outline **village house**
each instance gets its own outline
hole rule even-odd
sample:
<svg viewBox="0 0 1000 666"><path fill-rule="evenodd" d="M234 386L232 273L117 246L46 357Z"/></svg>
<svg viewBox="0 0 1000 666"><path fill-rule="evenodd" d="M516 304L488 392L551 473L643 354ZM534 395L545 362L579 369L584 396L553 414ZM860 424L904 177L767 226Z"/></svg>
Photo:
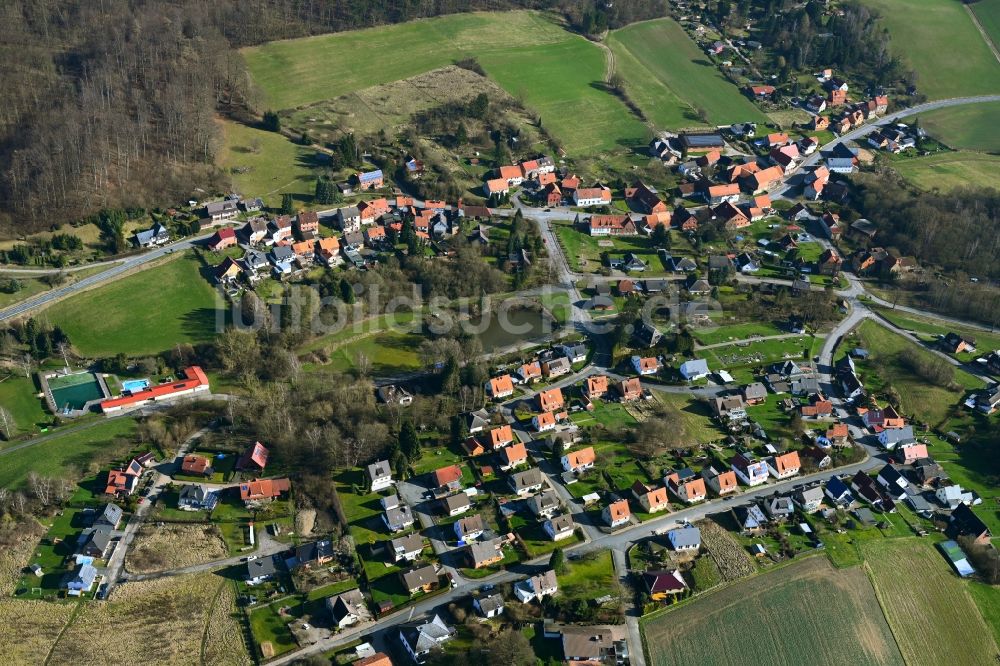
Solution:
<svg viewBox="0 0 1000 666"><path fill-rule="evenodd" d="M273 578L276 574L277 570L273 556L259 557L255 559L246 561L246 571L244 575L244 579L247 584L252 586L257 585Z"/></svg>
<svg viewBox="0 0 1000 666"><path fill-rule="evenodd" d="M438 575L433 565L426 565L407 571L400 571L399 574L404 589L411 595L421 592L429 592L436 588L438 584Z"/></svg>
<svg viewBox="0 0 1000 666"><path fill-rule="evenodd" d="M550 412L542 412L532 416L532 425L535 431L539 433L551 431L555 429L556 425L556 417L554 413Z"/></svg>
<svg viewBox="0 0 1000 666"><path fill-rule="evenodd" d="M622 525L629 523L631 519L631 512L627 500L622 499L609 503L602 511L602 518L607 525L612 528L616 528Z"/></svg>
<svg viewBox="0 0 1000 666"><path fill-rule="evenodd" d="M493 452L514 443L514 435L511 425L507 424L493 429L489 431L489 443Z"/></svg>
<svg viewBox="0 0 1000 666"><path fill-rule="evenodd" d="M358 190L362 191L381 188L384 184L384 176L381 170L377 169L372 171L355 173L355 180Z"/></svg>
<svg viewBox="0 0 1000 666"><path fill-rule="evenodd" d="M662 212L667 212L667 205L660 199L656 190L649 187L641 181L637 181L632 187L626 187L624 191L626 200L630 207L637 212L645 214L654 214Z"/></svg>
<svg viewBox="0 0 1000 666"><path fill-rule="evenodd" d="M965 504L960 504L952 512L946 532L951 538L970 537L976 545L989 545L992 535L989 529L981 519Z"/></svg>
<svg viewBox="0 0 1000 666"><path fill-rule="evenodd" d="M463 473L461 468L456 465L452 465L437 469L430 473L431 487L451 491L456 491L461 490Z"/></svg>
<svg viewBox="0 0 1000 666"><path fill-rule="evenodd" d="M355 588L325 599L325 605L333 620L333 625L340 630L372 619L361 591Z"/></svg>
<svg viewBox="0 0 1000 666"><path fill-rule="evenodd" d="M703 469L701 474L708 488L717 496L724 496L738 491L738 482L735 472L728 470L718 470L714 466L710 466Z"/></svg>
<svg viewBox="0 0 1000 666"><path fill-rule="evenodd" d="M554 388L539 392L537 395L537 403L541 412L554 412L563 409L564 405L564 398L560 388Z"/></svg>
<svg viewBox="0 0 1000 666"><path fill-rule="evenodd" d="M516 495L523 496L539 491L544 486L544 480L541 471L537 468L532 468L527 470L513 474L508 479L508 484Z"/></svg>
<svg viewBox="0 0 1000 666"><path fill-rule="evenodd" d="M523 603L529 603L535 600L540 600L544 597L554 595L558 590L558 584L557 577L554 571L550 570L543 573L532 576L526 580L520 581L514 584L514 595Z"/></svg>
<svg viewBox="0 0 1000 666"><path fill-rule="evenodd" d="M447 625L439 615L435 614L430 621L422 622L411 622L400 625L398 634L401 643L415 663L423 664L432 651L439 649L445 643L454 638L457 632L454 628Z"/></svg>
<svg viewBox="0 0 1000 666"><path fill-rule="evenodd" d="M639 378L627 378L618 383L618 389L622 402L629 402L640 399L643 393L641 382Z"/></svg>
<svg viewBox="0 0 1000 666"><path fill-rule="evenodd" d="M772 521L782 522L791 517L794 513L794 505L791 498L776 494L763 500L764 511Z"/></svg>
<svg viewBox="0 0 1000 666"><path fill-rule="evenodd" d="M604 375L593 375L586 378L583 390L584 395L591 400L603 398L608 391L608 377Z"/></svg>
<svg viewBox="0 0 1000 666"><path fill-rule="evenodd" d="M563 654L568 664L582 665L587 664L622 664L628 662L629 653L626 628L622 625L586 626L564 625L560 630Z"/></svg>
<svg viewBox="0 0 1000 666"><path fill-rule="evenodd" d="M721 419L732 421L740 421L747 418L746 405L740 393L726 396L716 396L712 403L713 409L716 415Z"/></svg>
<svg viewBox="0 0 1000 666"><path fill-rule="evenodd" d="M736 507L732 512L738 526L743 534L748 535L758 534L764 530L769 521L767 517L757 504L750 504Z"/></svg>
<svg viewBox="0 0 1000 666"><path fill-rule="evenodd" d="M550 539L554 541L558 541L570 538L574 535L575 524L571 514L564 514L550 518L543 523L543 529Z"/></svg>
<svg viewBox="0 0 1000 666"><path fill-rule="evenodd" d="M650 570L643 573L643 581L647 591L653 601L662 601L682 593L689 588L680 571L675 569L671 571Z"/></svg>
<svg viewBox="0 0 1000 666"><path fill-rule="evenodd" d="M473 605L477 613L486 620L500 616L505 611L503 596L499 594L492 594L492 595L476 597L473 601Z"/></svg>
<svg viewBox="0 0 1000 666"><path fill-rule="evenodd" d="M654 375L659 369L660 364L658 358L654 357L649 357L631 356L631 363L635 372L642 376L650 375Z"/></svg>
<svg viewBox="0 0 1000 666"><path fill-rule="evenodd" d="M751 487L759 485L767 481L769 474L767 463L757 460L749 453L737 453L730 461L731 469L742 482Z"/></svg>
<svg viewBox="0 0 1000 666"><path fill-rule="evenodd" d="M214 222L218 222L233 219L239 215L238 200L227 199L223 201L210 202L205 206L206 216Z"/></svg>
<svg viewBox="0 0 1000 666"><path fill-rule="evenodd" d="M586 207L604 205L609 205L613 199L609 188L601 186L602 187L584 188L579 188L573 191L573 198L574 204L578 207Z"/></svg>
<svg viewBox="0 0 1000 666"><path fill-rule="evenodd" d="M217 503L218 498L218 494L212 491L206 490L203 486L195 484L189 484L182 487L178 494L178 509L188 511L212 510Z"/></svg>
<svg viewBox="0 0 1000 666"><path fill-rule="evenodd" d="M695 359L683 362L680 366L679 371L682 377L688 381L695 381L707 377L710 373L708 366L707 361L703 359Z"/></svg>
<svg viewBox="0 0 1000 666"><path fill-rule="evenodd" d="M669 501L666 487L659 487L655 488L648 486L637 479L631 488L632 495L640 505L645 513L655 513L669 508Z"/></svg>
<svg viewBox="0 0 1000 666"><path fill-rule="evenodd" d="M514 391L514 386L510 374L506 374L498 377L491 378L486 384L486 392L489 397L496 400L508 397L512 395Z"/></svg>
<svg viewBox="0 0 1000 666"><path fill-rule="evenodd" d="M506 471L518 466L528 463L527 451L523 443L518 443L502 449L498 456L500 462L499 466L501 470Z"/></svg>
<svg viewBox="0 0 1000 666"><path fill-rule="evenodd" d="M595 465L596 456L593 447L588 447L580 450L567 453L561 457L561 465L564 471L578 473L591 469Z"/></svg>
<svg viewBox="0 0 1000 666"><path fill-rule="evenodd" d="M830 477L825 486L824 493L836 506L849 506L853 501L853 496L850 489L840 478L834 475Z"/></svg>
<svg viewBox="0 0 1000 666"><path fill-rule="evenodd" d="M634 222L627 215L592 215L587 219L586 228L590 236L634 236L638 233Z"/></svg>
<svg viewBox="0 0 1000 666"><path fill-rule="evenodd" d="M391 508L387 508L382 514L382 519L388 529L392 532L399 532L407 529L414 524L414 519L412 511L409 506L403 504L399 504Z"/></svg>
<svg viewBox="0 0 1000 666"><path fill-rule="evenodd" d="M555 491L547 490L547 491L534 495L527 500L527 505L530 511L536 516L542 518L549 518L553 515L560 509L561 505L558 495Z"/></svg>
<svg viewBox="0 0 1000 666"><path fill-rule="evenodd" d="M671 530L667 533L667 538L673 550L679 552L697 552L701 546L701 538L700 529L693 525L689 524L684 527Z"/></svg>
<svg viewBox="0 0 1000 666"><path fill-rule="evenodd" d="M704 479L697 477L693 471L688 468L670 473L665 477L664 481L670 492L684 502L690 504L702 501L706 498L707 494L706 487Z"/></svg>
<svg viewBox="0 0 1000 666"><path fill-rule="evenodd" d="M553 379L568 374L571 370L571 360L565 357L556 358L544 361L541 365L544 376L549 379Z"/></svg>
<svg viewBox="0 0 1000 666"><path fill-rule="evenodd" d="M823 488L819 486L815 486L810 488L798 489L792 496L793 501L806 513L812 513L819 509L823 501L824 493Z"/></svg>
<svg viewBox="0 0 1000 666"><path fill-rule="evenodd" d="M454 522L453 527L457 540L460 544L469 542L476 539L484 533L484 523L481 515L477 513L470 516L466 516Z"/></svg>
<svg viewBox="0 0 1000 666"><path fill-rule="evenodd" d="M796 451L793 451L769 457L765 459L768 470L775 479L782 480L798 474L801 467L799 456Z"/></svg>
<svg viewBox="0 0 1000 666"><path fill-rule="evenodd" d="M541 364L537 361L533 361L528 363L522 364L514 374L521 383L526 384L532 383L533 381L542 377L542 371Z"/></svg>
<svg viewBox="0 0 1000 666"><path fill-rule="evenodd" d="M369 488L371 492L378 492L387 489L393 485L392 473L390 465L387 460L380 460L366 466L366 473L369 483Z"/></svg>
<svg viewBox="0 0 1000 666"><path fill-rule="evenodd" d="M452 517L463 514L472 507L471 501L466 493L457 493L441 499L441 508L443 513L448 516Z"/></svg>
<svg viewBox="0 0 1000 666"><path fill-rule="evenodd" d="M419 533L412 533L405 536L395 538L390 540L390 548L392 552L394 562L397 563L406 561L411 562L418 559L424 547L423 539Z"/></svg>
<svg viewBox="0 0 1000 666"><path fill-rule="evenodd" d="M485 541L468 543L467 550L468 561L474 569L478 569L490 566L498 563L503 560L504 556L502 549L502 541L498 538L493 538Z"/></svg>

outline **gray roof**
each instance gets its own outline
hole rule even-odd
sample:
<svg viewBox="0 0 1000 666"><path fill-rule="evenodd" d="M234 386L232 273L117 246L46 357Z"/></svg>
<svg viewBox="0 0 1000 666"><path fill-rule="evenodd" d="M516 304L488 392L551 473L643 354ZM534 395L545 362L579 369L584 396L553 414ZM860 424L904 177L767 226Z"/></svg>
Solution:
<svg viewBox="0 0 1000 666"><path fill-rule="evenodd" d="M521 489L542 484L543 480L541 472L538 468L532 468L510 476L511 483L515 489Z"/></svg>
<svg viewBox="0 0 1000 666"><path fill-rule="evenodd" d="M105 526L100 526L82 534L85 540L80 549L85 551L89 546L93 546L95 550L105 553L107 551L111 538L111 531Z"/></svg>
<svg viewBox="0 0 1000 666"><path fill-rule="evenodd" d="M494 538L487 541L471 543L469 547L472 560L476 563L483 562L494 558L499 553L502 557L501 547L502 541L498 538Z"/></svg>
<svg viewBox="0 0 1000 666"><path fill-rule="evenodd" d="M551 525L552 532L558 534L565 531L574 529L575 524L571 514L563 514L565 515L556 516L547 522Z"/></svg>
<svg viewBox="0 0 1000 666"><path fill-rule="evenodd" d="M754 382L743 387L743 395L748 400L754 400L765 399L767 396L767 388L760 382Z"/></svg>
<svg viewBox="0 0 1000 666"><path fill-rule="evenodd" d="M438 578L434 567L430 565L426 565L401 574L407 591L420 587L437 582Z"/></svg>
<svg viewBox="0 0 1000 666"><path fill-rule="evenodd" d="M405 536L392 539L390 543L394 551L411 552L422 550L423 546L423 539L420 534L416 532Z"/></svg>
<svg viewBox="0 0 1000 666"><path fill-rule="evenodd" d="M100 515L95 518L94 525L102 524L112 526L116 526L121 520L123 513L122 509L114 503L107 503L104 507Z"/></svg>
<svg viewBox="0 0 1000 666"><path fill-rule="evenodd" d="M559 497L555 491L549 490L534 496L528 501L531 507L539 511L543 511L547 509L558 507L560 503Z"/></svg>
<svg viewBox="0 0 1000 666"><path fill-rule="evenodd" d="M700 545L701 541L700 528L693 526L689 526L683 528L671 530L667 535L672 545L676 548L692 547Z"/></svg>
<svg viewBox="0 0 1000 666"><path fill-rule="evenodd" d="M380 460L367 466L367 472L370 479L377 479L391 476L391 468L387 460Z"/></svg>
<svg viewBox="0 0 1000 666"><path fill-rule="evenodd" d="M484 597L480 597L475 601L483 614L487 615L495 611L504 609L503 597L499 594L495 594Z"/></svg>
<svg viewBox="0 0 1000 666"><path fill-rule="evenodd" d="M406 524L412 524L413 520L412 513L407 505L401 505L385 511L385 518L389 526L402 526Z"/></svg>
<svg viewBox="0 0 1000 666"><path fill-rule="evenodd" d="M289 261L294 257L294 253L290 246L275 246L270 252L275 263L280 263L285 261Z"/></svg>
<svg viewBox="0 0 1000 666"><path fill-rule="evenodd" d="M253 578L276 574L276 569L273 556L267 557L261 557L247 562L247 578Z"/></svg>
<svg viewBox="0 0 1000 666"><path fill-rule="evenodd" d="M444 497L443 503L449 512L461 508L470 506L471 502L468 496L464 492Z"/></svg>
<svg viewBox="0 0 1000 666"><path fill-rule="evenodd" d="M356 588L344 592L326 600L327 607L329 608L334 618L338 623L346 617L357 614L357 607L363 604L364 600L361 591Z"/></svg>
<svg viewBox="0 0 1000 666"><path fill-rule="evenodd" d="M202 486L195 484L188 484L183 487L179 493L179 500L185 500L199 503L204 501L207 493Z"/></svg>
<svg viewBox="0 0 1000 666"><path fill-rule="evenodd" d="M414 654L420 654L430 650L444 642L454 633L454 629L448 626L436 613L430 621L423 623L410 623L402 625L400 629L400 635L407 643Z"/></svg>
<svg viewBox="0 0 1000 666"><path fill-rule="evenodd" d="M887 445L893 445L916 440L912 426L908 425L902 428L895 428L883 430L881 434L881 440Z"/></svg>

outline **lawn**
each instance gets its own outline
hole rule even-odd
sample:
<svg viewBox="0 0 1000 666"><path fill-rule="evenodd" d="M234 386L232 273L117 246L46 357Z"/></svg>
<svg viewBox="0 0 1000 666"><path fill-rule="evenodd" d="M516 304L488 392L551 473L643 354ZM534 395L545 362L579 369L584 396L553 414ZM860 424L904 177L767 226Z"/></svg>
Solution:
<svg viewBox="0 0 1000 666"><path fill-rule="evenodd" d="M867 565L882 608L908 664L984 664L993 662L998 649L993 633L982 618L965 583L954 575L947 561L936 552L929 541L913 538L876 541L863 545Z"/></svg>
<svg viewBox="0 0 1000 666"><path fill-rule="evenodd" d="M904 664L891 632L879 608L872 587L862 569L834 570L825 558L811 557L790 565L779 572L764 574L698 597L695 601L641 621L649 663L726 666L748 663L793 664L803 663L874 664Z"/></svg>
<svg viewBox="0 0 1000 666"><path fill-rule="evenodd" d="M573 269L577 271L597 273L602 268L601 255L606 252L612 255L620 255L626 252L633 252L648 265L647 270L632 279L640 279L647 276L666 275L663 264L648 237L642 236L606 237L594 237L576 229L571 221L558 221L552 225L563 248L568 261Z"/></svg>
<svg viewBox="0 0 1000 666"><path fill-rule="evenodd" d="M717 68L673 19L664 18L633 25L610 33L608 43L616 57L616 70L625 78L629 94L658 128L680 128L703 124L698 118L696 109L703 109L712 125L751 121L764 123L768 120Z"/></svg>
<svg viewBox="0 0 1000 666"><path fill-rule="evenodd" d="M995 643L1000 644L1000 588L979 582L970 582L968 589L984 620L992 629Z"/></svg>
<svg viewBox="0 0 1000 666"><path fill-rule="evenodd" d="M617 596L620 591L610 551L605 550L601 552L584 556L579 559L567 562L567 573L558 576L560 596L569 599L591 601L607 595Z"/></svg>
<svg viewBox="0 0 1000 666"><path fill-rule="evenodd" d="M893 52L900 55L917 72L917 90L931 99L936 99L995 93L1000 87L1000 66L961 3L944 0L863 0L865 4L877 10L892 37Z"/></svg>
<svg viewBox="0 0 1000 666"><path fill-rule="evenodd" d="M907 180L920 189L928 191L936 189L946 191L962 187L985 187L1000 188L1000 178L997 173L1000 169L1000 156L966 151L936 153L928 156L902 160L893 163L894 168Z"/></svg>
<svg viewBox="0 0 1000 666"><path fill-rule="evenodd" d="M782 334L788 332L782 330L772 322L758 321L754 322L721 325L710 328L697 328L692 331L697 342L702 345L709 345L732 341L744 340L753 337L760 336L764 337Z"/></svg>
<svg viewBox="0 0 1000 666"><path fill-rule="evenodd" d="M557 542L552 540L543 529L543 522L536 522L520 528L517 533L525 547L527 559L531 560L551 552L557 548L566 548L580 542L580 538L576 534L572 536Z"/></svg>
<svg viewBox="0 0 1000 666"><path fill-rule="evenodd" d="M673 407L685 426L688 433L694 441L703 444L721 440L725 438L725 433L720 430L713 419L711 409L707 404L687 395L683 394L653 391L657 399Z"/></svg>
<svg viewBox="0 0 1000 666"><path fill-rule="evenodd" d="M310 200L314 194L316 176L314 159L315 150L295 144L282 134L256 129L233 121L221 120L220 124L224 142L217 161L218 165L229 174L235 191L262 198L267 206L278 208L284 193L292 193L298 201Z"/></svg>
<svg viewBox="0 0 1000 666"><path fill-rule="evenodd" d="M798 361L805 359L811 359L821 346L823 337L803 335L798 337L752 341L747 344L736 344L700 350L697 355L708 360L711 370L752 367L790 359Z"/></svg>
<svg viewBox="0 0 1000 666"><path fill-rule="evenodd" d="M85 469L92 461L97 460L102 464L124 453L132 444L126 441L124 446L116 445L116 441L130 438L135 429L135 422L127 417L108 420L96 421L86 429L60 435L39 444L0 456L0 487L13 488L21 484L30 472L34 471L43 476L53 477L78 476L73 472Z"/></svg>
<svg viewBox="0 0 1000 666"><path fill-rule="evenodd" d="M130 355L151 355L184 343L201 343L211 341L216 331L216 315L219 304L215 290L202 273L203 266L194 252L186 252L172 258L164 263L58 303L45 310L45 317L66 332L77 351L84 356L112 356L118 353Z"/></svg>
<svg viewBox="0 0 1000 666"><path fill-rule="evenodd" d="M926 319L922 317L880 306L870 306L877 312L886 319L898 327L914 334L921 339L928 342L936 342L938 338L950 332L954 332L964 337L975 340L977 344L977 351L973 353L962 352L953 356L964 362L970 362L994 349L1000 349L1000 334L988 332L983 330L953 326L939 320Z"/></svg>
<svg viewBox="0 0 1000 666"><path fill-rule="evenodd" d="M606 62L604 52L597 46L581 38L571 38L555 44L536 45L526 48L506 49L481 55L479 59L486 72L511 94L542 119L542 124L570 154L592 155L631 146L644 145L648 139L648 131L617 97L603 89ZM509 26L504 32L510 34Z"/></svg>
<svg viewBox="0 0 1000 666"><path fill-rule="evenodd" d="M868 389L880 390L889 382L900 395L901 406L904 414L915 415L922 421L935 425L941 422L963 395L963 390L955 391L932 385L913 374L899 362L899 355L908 348L916 350L919 355L933 355L929 351L922 349L908 340L872 321L865 321L857 330L861 345L871 353L871 359L858 365L861 378ZM981 387L981 382L961 370L955 370L955 381L966 388ZM841 345L845 350L853 345Z"/></svg>
<svg viewBox="0 0 1000 666"><path fill-rule="evenodd" d="M420 345L425 339L421 334L405 333L393 330L374 334L344 345L331 354L329 366L323 366L336 371L344 372L356 369L361 358L367 359L371 372L380 375L412 371L421 367L418 351Z"/></svg>
<svg viewBox="0 0 1000 666"><path fill-rule="evenodd" d="M26 378L22 375L8 375L0 379L0 405L9 411L20 432L37 432L38 426L44 426L51 421L51 417L45 409L43 400L35 396L39 391L33 378Z"/></svg>
<svg viewBox="0 0 1000 666"><path fill-rule="evenodd" d="M294 618L287 616L280 616L279 609L283 606L283 602L277 602L254 610L249 615L251 631L258 646L264 643L269 642L275 656L290 651L298 646L286 624Z"/></svg>
<svg viewBox="0 0 1000 666"><path fill-rule="evenodd" d="M533 12L458 14L381 27L269 43L242 51L252 76L264 94L267 105L276 109L284 109L320 101L372 86L406 78L448 65L461 58L567 41L572 36L546 16Z"/></svg>
<svg viewBox="0 0 1000 666"><path fill-rule="evenodd" d="M1000 139L994 129L1000 116L1000 102L986 102L953 107L921 113L917 117L921 126L934 138L954 149L991 153L1000 152ZM989 4L994 4L1000 7L1000 0L987 0L977 4L976 8Z"/></svg>
<svg viewBox="0 0 1000 666"><path fill-rule="evenodd" d="M979 2L971 3L969 7L975 15L995 46L1000 48L1000 0L979 0Z"/></svg>

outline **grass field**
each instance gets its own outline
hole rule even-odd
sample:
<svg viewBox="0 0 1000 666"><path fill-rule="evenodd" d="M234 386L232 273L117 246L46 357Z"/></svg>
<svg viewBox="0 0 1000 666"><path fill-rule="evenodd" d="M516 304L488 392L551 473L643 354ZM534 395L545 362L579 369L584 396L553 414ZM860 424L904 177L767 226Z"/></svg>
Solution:
<svg viewBox="0 0 1000 666"><path fill-rule="evenodd" d="M38 391L33 378L26 378L22 375L8 375L0 379L0 404L11 413L20 433L37 431L38 424L44 424L51 420L51 416L45 411L43 400L36 397Z"/></svg>
<svg viewBox="0 0 1000 666"><path fill-rule="evenodd" d="M673 19L665 18L641 23L612 32L607 42L616 55L616 70L625 78L630 95L650 119L659 127L676 128L700 125L695 109L704 109L712 125L746 121L768 122L766 116L730 83Z"/></svg>
<svg viewBox="0 0 1000 666"><path fill-rule="evenodd" d="M657 399L672 406L677 412L694 441L703 444L724 439L725 435L714 422L711 410L706 403L701 402L690 395L653 391Z"/></svg>
<svg viewBox="0 0 1000 666"><path fill-rule="evenodd" d="M116 445L116 439L129 437L134 432L135 422L127 417L111 420L99 421L87 429L58 436L39 444L0 456L0 487L13 488L21 484L31 471L50 477L76 476L70 470L82 470L93 460L113 459L118 454L125 453L130 444L120 447Z"/></svg>
<svg viewBox="0 0 1000 666"><path fill-rule="evenodd" d="M987 33L995 46L1000 49L1000 0L979 0L978 2L970 3L969 7L975 14L980 24Z"/></svg>
<svg viewBox="0 0 1000 666"><path fill-rule="evenodd" d="M559 25L540 14L532 12L458 14L388 26L269 43L242 51L253 78L264 93L266 102L271 108L284 109L320 101L372 86L406 78L448 65L461 58L565 41L570 37Z"/></svg>
<svg viewBox="0 0 1000 666"><path fill-rule="evenodd" d="M1000 102L988 102L941 109L917 115L921 127L934 138L954 149L995 153L1000 152L1000 139L994 130L1000 115Z"/></svg>
<svg viewBox="0 0 1000 666"><path fill-rule="evenodd" d="M726 324L707 329L696 328L692 332L697 342L702 345L710 345L733 341L744 340L754 336L766 336L779 335L785 332L772 322L761 321L735 324Z"/></svg>
<svg viewBox="0 0 1000 666"><path fill-rule="evenodd" d="M920 189L929 191L937 189L944 191L966 186L1000 188L1000 156L965 151L939 153L927 156L902 160L893 164L894 168L907 180Z"/></svg>
<svg viewBox="0 0 1000 666"><path fill-rule="evenodd" d="M311 198L315 193L314 150L293 143L283 135L254 128L231 121L220 121L224 142L217 161L218 165L229 174L234 189L249 196L259 196L268 206L279 207L284 193L291 193L298 200Z"/></svg>
<svg viewBox="0 0 1000 666"><path fill-rule="evenodd" d="M994 635L981 616L965 583L954 575L945 559L933 549L929 542L912 538L874 541L863 546L867 564L880 602L907 664L914 665L947 663L956 665L993 663L998 650Z"/></svg>
<svg viewBox="0 0 1000 666"><path fill-rule="evenodd" d="M511 94L541 118L542 124L558 141L563 149L574 155L591 155L621 148L645 144L648 140L648 130L619 100L601 87L605 77L605 54L597 47L581 38L571 38L558 43L482 54L480 61L487 73Z"/></svg>
<svg viewBox="0 0 1000 666"><path fill-rule="evenodd" d="M834 570L825 558L812 557L775 572L732 585L675 610L669 611L642 622L649 663L723 666L750 663L766 663L776 665L808 663L847 664L904 664L865 573L861 569Z"/></svg>
<svg viewBox="0 0 1000 666"><path fill-rule="evenodd" d="M893 52L903 57L917 73L917 89L931 99L938 99L970 95L995 93L1000 87L1000 67L985 41L960 3L949 0L864 0L864 4L871 6L881 14L883 23L891 33Z"/></svg>
<svg viewBox="0 0 1000 666"><path fill-rule="evenodd" d="M977 352L973 353L964 352L952 355L964 362L969 362L993 349L1000 349L1000 334L986 331L958 326L952 326L939 320L928 319L886 307L872 306L878 313L897 326L911 332L927 342L935 342L938 337L953 331L963 336L976 341L977 347Z"/></svg>
<svg viewBox="0 0 1000 666"><path fill-rule="evenodd" d="M567 573L558 577L559 581L559 596L570 599L593 600L608 595L617 596L620 592L617 577L615 573L610 551L605 551L567 563Z"/></svg>
<svg viewBox="0 0 1000 666"><path fill-rule="evenodd" d="M66 332L77 351L84 356L112 356L120 352L130 355L154 354L180 343L197 343L210 341L215 333L216 309L216 291L201 273L202 265L194 253L186 252L160 265L78 295L56 304L45 310L46 319Z"/></svg>
<svg viewBox="0 0 1000 666"><path fill-rule="evenodd" d="M921 356L929 356L933 353L919 347L905 338L871 321L865 321L857 331L861 345L871 352L871 361L860 364L860 370L865 386L878 390L887 382L891 383L900 395L902 410L905 414L917 415L921 420L933 425L941 422L962 396L963 390L954 391L932 385L913 374L897 360L901 352L909 348L916 349ZM955 381L965 388L979 388L982 384L976 378L956 368Z"/></svg>

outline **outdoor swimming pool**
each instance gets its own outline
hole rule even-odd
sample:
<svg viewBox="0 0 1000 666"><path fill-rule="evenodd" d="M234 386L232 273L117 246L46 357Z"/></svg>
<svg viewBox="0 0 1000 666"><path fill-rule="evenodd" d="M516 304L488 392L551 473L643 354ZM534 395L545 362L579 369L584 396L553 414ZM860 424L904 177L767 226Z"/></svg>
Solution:
<svg viewBox="0 0 1000 666"><path fill-rule="evenodd" d="M133 380L128 380L122 381L122 386L123 390L132 393L143 390L149 387L150 383L149 379L137 379Z"/></svg>
<svg viewBox="0 0 1000 666"><path fill-rule="evenodd" d="M48 385L57 411L76 410L82 409L88 401L101 399L105 397L97 378L93 373L86 372L48 378Z"/></svg>

